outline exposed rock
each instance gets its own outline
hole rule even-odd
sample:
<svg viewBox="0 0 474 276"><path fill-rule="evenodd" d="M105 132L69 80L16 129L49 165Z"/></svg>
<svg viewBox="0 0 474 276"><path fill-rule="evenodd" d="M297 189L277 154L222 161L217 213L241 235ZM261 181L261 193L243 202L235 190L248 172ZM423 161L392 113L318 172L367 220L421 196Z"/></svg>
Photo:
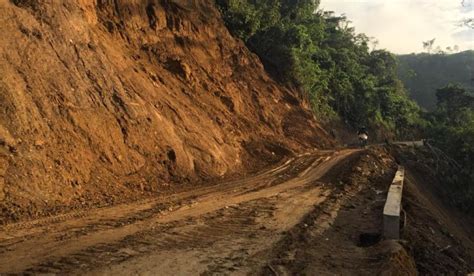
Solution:
<svg viewBox="0 0 474 276"><path fill-rule="evenodd" d="M107 1L37 1L0 1L0 23L2 27L0 65L0 149L7 150L11 160L5 176L8 193L0 208L6 217L14 213L16 218L27 214L26 209L48 212L86 204L78 197L87 198L87 206L134 199L146 193L154 193L164 188L166 183L187 182L253 170L307 147L325 147L332 142L301 102L299 94L281 87L267 76L258 58L228 33L212 0L198 1ZM14 142L21 137L22 143ZM79 194L76 187L82 187Z"/></svg>

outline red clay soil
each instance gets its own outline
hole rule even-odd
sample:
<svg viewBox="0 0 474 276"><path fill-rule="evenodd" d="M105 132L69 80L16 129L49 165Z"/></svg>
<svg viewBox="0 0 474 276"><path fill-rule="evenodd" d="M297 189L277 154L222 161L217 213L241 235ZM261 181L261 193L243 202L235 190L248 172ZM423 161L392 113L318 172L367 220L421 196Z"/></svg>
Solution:
<svg viewBox="0 0 474 276"><path fill-rule="evenodd" d="M0 0L0 25L2 29L0 42L0 223L59 212L69 209L107 205L150 195L177 185L246 172L280 160L283 156L309 148L324 148L333 142L319 125L298 93L281 87L267 76L258 58L228 33L212 0L181 1L175 0L153 1L129 0L125 1L87 0L74 1Z"/></svg>
<svg viewBox="0 0 474 276"><path fill-rule="evenodd" d="M0 272L8 273L94 275L160 274L167 275L244 275L416 275L416 267L412 259L400 244L394 241L380 241L381 217L385 194L396 168L395 161L382 149L364 151L350 150L299 155L259 174L214 186L203 187L170 197L103 208L4 226L0 236Z"/></svg>
<svg viewBox="0 0 474 276"><path fill-rule="evenodd" d="M416 266L413 260L402 246L394 241L383 241L381 232L382 226L382 212L388 186L394 176L397 166L389 152L382 148L374 148L347 159L331 170L321 181L330 182L333 190L328 199L324 203L317 206L298 226L293 228L288 233L272 251L273 259L263 270L262 275L329 275L416 275Z"/></svg>
<svg viewBox="0 0 474 276"><path fill-rule="evenodd" d="M474 270L474 248L471 232L473 228L469 217L444 204L429 187L429 177L421 177L413 167L406 163L407 171L405 180L401 229L401 240L383 240L383 209L388 188L393 178L397 165L389 150L380 147L374 147L360 154L352 156L329 171L321 181L332 184L333 189L326 201L319 205L296 226L271 250L273 257L267 266L263 268L262 275L443 275L466 275Z"/></svg>

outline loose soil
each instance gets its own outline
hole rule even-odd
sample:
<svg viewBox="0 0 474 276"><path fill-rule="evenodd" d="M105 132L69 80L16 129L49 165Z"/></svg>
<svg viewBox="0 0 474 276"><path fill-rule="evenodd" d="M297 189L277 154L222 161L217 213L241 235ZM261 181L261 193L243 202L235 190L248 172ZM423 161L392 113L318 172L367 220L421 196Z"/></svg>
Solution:
<svg viewBox="0 0 474 276"><path fill-rule="evenodd" d="M474 241L472 233L474 229L473 219L468 214L464 214L443 202L430 186L431 183L425 181L430 178L420 176L414 168L407 175L406 195L404 201L404 208L407 216L403 236L408 242L407 248L416 261L419 272L424 275L445 275L449 274L466 275L474 271Z"/></svg>
<svg viewBox="0 0 474 276"><path fill-rule="evenodd" d="M317 150L334 146L333 138L319 125L299 93L282 87L267 76L258 58L228 33L212 0L48 1L0 0L0 123L0 273L121 275L140 274L293 274L320 275L375 274L398 275L435 274L466 274L473 271L473 221L444 204L431 189L430 178L409 163L404 198L404 220L401 241L384 241L381 232L383 200L397 166L391 154L383 148L332 150ZM353 137L347 133L342 133L338 139Z"/></svg>
<svg viewBox="0 0 474 276"><path fill-rule="evenodd" d="M167 198L159 198L149 201L48 218L27 223L8 224L1 230L0 271L12 273L27 272L37 273L42 272L117 274L140 273L158 271L168 274L177 273L232 271L232 267L227 267L229 262L233 264L239 260L241 270L255 269L251 262L258 260L249 257L278 241L283 233L297 224L304 215L312 210L314 205L323 202L330 194L331 189L324 182L317 182L328 170L349 156L358 155L358 150L305 154L286 161L278 166L244 179L176 194Z"/></svg>
<svg viewBox="0 0 474 276"><path fill-rule="evenodd" d="M154 275L158 274L175 275L199 274L204 275L248 274L277 275L365 275L372 274L395 275L433 275L440 271L444 274L465 274L473 268L469 244L470 237L456 230L456 222L439 214L447 210L434 209L431 200L418 191L418 183L408 171L404 208L407 215L402 227L402 241L385 241L382 235L382 211L387 190L397 168L397 164L386 149L376 147L368 150L323 151L301 154L251 176L138 202L61 215L20 223L7 224L0 230L0 273L53 273L77 275Z"/></svg>
<svg viewBox="0 0 474 276"><path fill-rule="evenodd" d="M258 58L248 50L242 42L233 38L226 29L212 0L197 1L165 0L97 1L93 0L61 1L0 0L0 25L3 29L0 42L0 223L111 205L151 197L183 185L205 184L210 180L257 171L286 157L309 149L329 147L333 142L318 124L298 92L288 90L269 78Z"/></svg>

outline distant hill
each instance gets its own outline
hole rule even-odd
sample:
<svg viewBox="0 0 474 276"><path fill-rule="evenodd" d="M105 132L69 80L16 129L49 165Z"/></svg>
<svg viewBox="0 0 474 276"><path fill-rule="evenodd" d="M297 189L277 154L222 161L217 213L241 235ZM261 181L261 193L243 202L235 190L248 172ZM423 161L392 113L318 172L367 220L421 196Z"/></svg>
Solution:
<svg viewBox="0 0 474 276"><path fill-rule="evenodd" d="M451 82L460 84L465 87L468 91L474 91L474 51L466 51L454 54L426 54L428 53L403 55L398 57L400 62L398 69L399 76L409 91L412 98L421 106L426 109L430 110L434 109L436 102L436 89L446 85Z"/></svg>

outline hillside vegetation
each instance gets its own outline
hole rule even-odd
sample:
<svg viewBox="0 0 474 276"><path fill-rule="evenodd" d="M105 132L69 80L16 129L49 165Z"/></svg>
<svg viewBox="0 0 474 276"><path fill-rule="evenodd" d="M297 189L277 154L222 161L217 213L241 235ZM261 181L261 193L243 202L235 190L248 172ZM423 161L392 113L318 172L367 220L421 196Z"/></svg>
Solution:
<svg viewBox="0 0 474 276"><path fill-rule="evenodd" d="M388 51L370 49L371 41L366 35L356 33L344 16L335 16L332 12L318 11L318 1L267 0L263 1L217 0L227 26L234 35L242 39L258 55L274 78L288 86L298 87L309 98L314 112L323 120L341 120L351 127L367 125L373 129L381 129L387 137L389 132L395 133L399 139L413 139L421 133L450 160L446 166L442 166L438 155L434 166L437 174L444 184L439 190L447 200L465 210L473 207L474 175L473 163L474 149L474 130L472 98L464 87L469 86L473 55L472 51L449 56L439 54L433 55L421 54L396 57ZM421 112L419 105L410 100L399 75L413 91L411 95L425 107L437 108L432 112ZM447 86L440 89L450 81L461 81L464 86Z"/></svg>
<svg viewBox="0 0 474 276"><path fill-rule="evenodd" d="M397 61L394 55L384 50L370 50L371 41L366 35L356 33L345 17L322 11L315 13L318 8L318 1L267 0L263 1L217 0L228 28L236 36L244 40L251 50L258 54L265 66L280 82L303 89L311 102L313 110L327 120L340 119L352 127L358 127L364 125L374 128L382 127L388 132L395 132L400 136L409 137L413 132L408 130L420 125L418 106L408 98L405 90L397 75Z"/></svg>
<svg viewBox="0 0 474 276"><path fill-rule="evenodd" d="M445 54L441 53L433 54L424 53L399 56L400 63L398 70L400 77L410 92L410 96L421 106L426 109L424 117L427 121L424 131L425 137L431 140L433 145L442 151L435 154L435 162L431 164L436 171L437 177L442 180L443 185L437 188L442 194L444 198L466 211L472 212L474 205L474 83L474 51L466 51L455 54Z"/></svg>
<svg viewBox="0 0 474 276"><path fill-rule="evenodd" d="M458 85L450 85L436 90L437 102L437 107L435 111L428 114L429 120L429 124L427 128L427 133L433 144L441 149L448 157L442 155L437 155L437 163L434 167L437 169L439 177L443 180L443 186L438 188L449 201L466 211L474 213L474 96L467 93L465 89Z"/></svg>
<svg viewBox="0 0 474 276"><path fill-rule="evenodd" d="M426 53L405 55L398 56L400 63L398 69L398 73L405 86L409 91L410 96L422 107L428 110L435 110L437 101L436 94L436 89L443 87L451 83L455 83L459 84L468 91L474 91L474 50L453 54L430 54Z"/></svg>

